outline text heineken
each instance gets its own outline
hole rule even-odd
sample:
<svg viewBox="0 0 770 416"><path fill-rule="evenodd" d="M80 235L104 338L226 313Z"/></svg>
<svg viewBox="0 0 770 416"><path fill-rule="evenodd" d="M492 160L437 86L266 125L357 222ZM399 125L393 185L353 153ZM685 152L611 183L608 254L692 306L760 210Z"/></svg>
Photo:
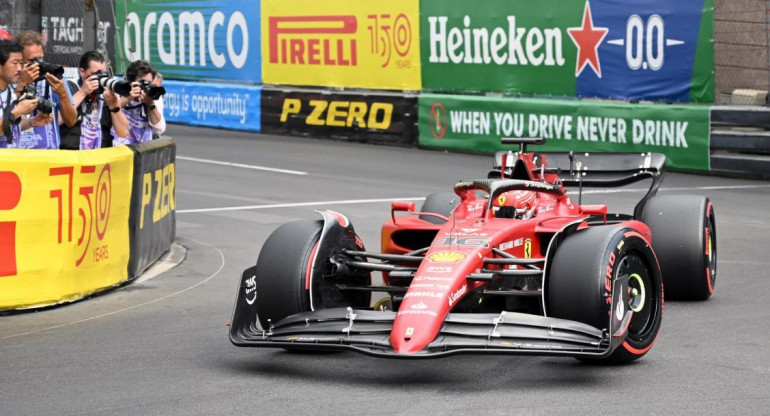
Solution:
<svg viewBox="0 0 770 416"><path fill-rule="evenodd" d="M487 27L471 28L471 17L467 15L463 18L463 27L448 27L448 16L428 16L430 49L429 63L480 64L515 65L548 66L565 66L565 60L562 47L563 37L561 29L555 27L546 29L517 27L516 16L507 16L507 27L496 27L490 31Z"/></svg>

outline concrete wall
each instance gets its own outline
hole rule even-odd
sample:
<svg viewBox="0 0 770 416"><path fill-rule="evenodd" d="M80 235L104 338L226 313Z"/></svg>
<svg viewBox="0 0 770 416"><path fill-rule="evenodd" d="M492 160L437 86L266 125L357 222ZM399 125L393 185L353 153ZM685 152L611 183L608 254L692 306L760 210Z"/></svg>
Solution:
<svg viewBox="0 0 770 416"><path fill-rule="evenodd" d="M768 40L770 26L769 25L770 0L715 0L715 16L714 29L715 51L715 69L717 101L720 102L720 95L731 93L735 88L746 88L770 91L770 58L768 54L770 47Z"/></svg>

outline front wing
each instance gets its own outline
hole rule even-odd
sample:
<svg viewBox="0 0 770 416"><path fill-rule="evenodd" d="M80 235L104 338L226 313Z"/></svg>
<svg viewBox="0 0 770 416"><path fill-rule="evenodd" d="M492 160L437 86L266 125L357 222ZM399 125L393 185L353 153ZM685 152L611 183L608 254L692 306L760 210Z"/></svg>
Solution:
<svg viewBox="0 0 770 416"><path fill-rule="evenodd" d="M610 354L622 341L622 337L612 337L606 332L578 322L521 313L507 312L492 314L451 313L447 317L436 339L423 350L415 354L396 354L392 349L389 338L396 312L389 311L354 310L350 308L336 308L296 314L286 318L265 331L254 328L231 328L230 340L237 346L284 348L318 350L350 350L374 356L393 358L418 358L437 357L461 353L483 353L506 354L583 356L603 357Z"/></svg>
<svg viewBox="0 0 770 416"><path fill-rule="evenodd" d="M258 296L252 296L253 268L243 271L230 330L230 340L235 346L301 349L310 350L348 350L383 358L434 358L462 353L489 354L545 355L602 358L608 356L625 341L629 324L633 313L620 293L626 293L628 281L627 275L614 281L612 308L608 323L609 330L602 330L580 322L544 316L504 311L498 314L480 313L448 313L434 341L417 354L399 354L394 351L390 342L390 335L396 316L395 311L381 311L335 308L300 313L289 316L264 329L258 328L255 304Z"/></svg>

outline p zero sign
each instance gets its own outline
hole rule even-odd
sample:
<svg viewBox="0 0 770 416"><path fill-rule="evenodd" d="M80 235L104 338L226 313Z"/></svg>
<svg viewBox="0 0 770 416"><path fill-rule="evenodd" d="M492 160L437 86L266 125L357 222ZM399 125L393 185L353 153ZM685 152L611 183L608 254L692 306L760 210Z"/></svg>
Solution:
<svg viewBox="0 0 770 416"><path fill-rule="evenodd" d="M261 82L260 19L260 6L258 1L244 0L218 0L206 1L184 0L117 0L115 10L126 11L116 16L116 25L119 29L117 37L118 72L123 72L130 62L140 59L148 60L168 78L254 82Z"/></svg>
<svg viewBox="0 0 770 416"><path fill-rule="evenodd" d="M416 142L417 100L416 96L408 96L403 94L339 93L330 94L311 91L297 91L289 92L265 87L262 91L262 132L283 135L304 135L388 144L412 145Z"/></svg>
<svg viewBox="0 0 770 416"><path fill-rule="evenodd" d="M265 52L263 66L265 83L280 84L406 90L421 90L418 0L395 0L387 2L375 2L363 0L329 0L322 2L311 0L283 1L271 0L262 2L262 47Z"/></svg>

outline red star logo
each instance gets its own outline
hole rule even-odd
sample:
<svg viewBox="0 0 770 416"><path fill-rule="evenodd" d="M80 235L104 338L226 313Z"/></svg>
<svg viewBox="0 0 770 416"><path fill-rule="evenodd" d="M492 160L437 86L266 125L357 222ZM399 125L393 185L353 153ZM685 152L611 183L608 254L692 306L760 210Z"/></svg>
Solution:
<svg viewBox="0 0 770 416"><path fill-rule="evenodd" d="M575 77L579 76L587 65L590 65L598 77L602 78L601 67L598 54L598 48L602 41L609 31L606 27L594 27L589 2L586 2L583 16L582 27L572 28L567 29L570 36L577 47L578 51Z"/></svg>

